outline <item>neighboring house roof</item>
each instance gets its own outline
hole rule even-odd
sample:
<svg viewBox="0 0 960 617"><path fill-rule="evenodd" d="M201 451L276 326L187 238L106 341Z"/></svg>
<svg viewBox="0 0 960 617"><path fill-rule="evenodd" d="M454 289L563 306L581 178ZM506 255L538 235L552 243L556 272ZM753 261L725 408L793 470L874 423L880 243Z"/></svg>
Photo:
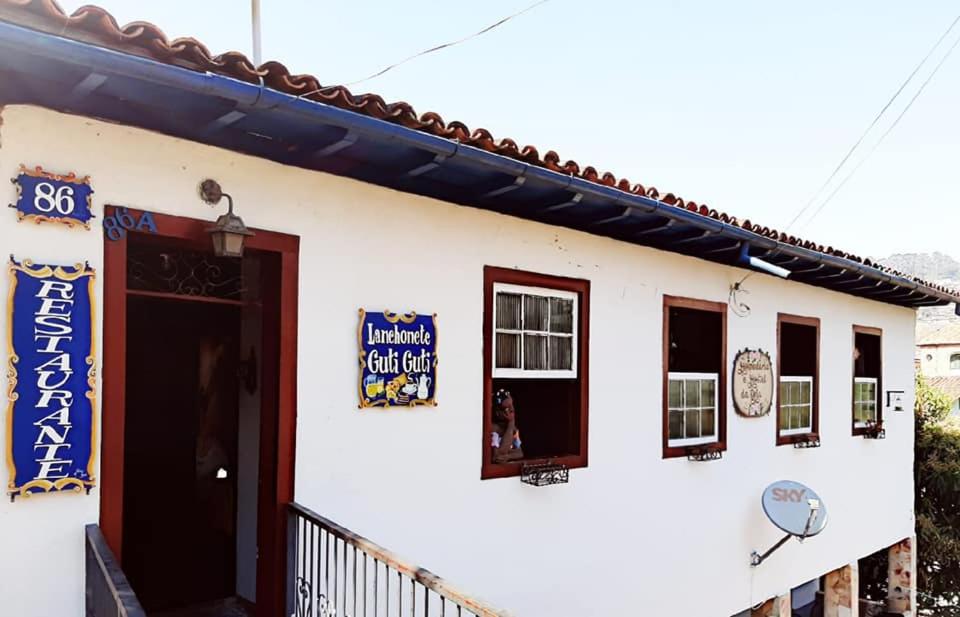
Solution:
<svg viewBox="0 0 960 617"><path fill-rule="evenodd" d="M927 382L931 387L940 391L945 394L953 401L960 398L960 376L936 376L936 377L926 377Z"/></svg>
<svg viewBox="0 0 960 617"><path fill-rule="evenodd" d="M960 322L952 322L946 324L938 325L927 328L921 333L918 333L917 346L925 346L960 345Z"/></svg>
<svg viewBox="0 0 960 617"><path fill-rule="evenodd" d="M847 252L790 235L747 220L741 220L703 204L571 160L563 161L555 151L546 151L505 138L497 139L486 128L471 129L460 121L446 121L435 112L419 114L406 102L388 103L376 94L354 94L342 86L322 86L316 76L293 74L282 63L271 61L257 67L239 51L215 55L193 37L169 40L157 26L140 21L121 26L105 9L85 5L69 16L52 0L0 0L0 18L13 24L197 72L228 77L257 87L328 105L453 142L456 150L461 144L564 176L574 199L530 210L531 203L510 204L508 191L543 199L547 193L538 182L543 178L518 165L514 185L486 187L475 181L493 178L472 170L475 194L465 197L460 184L455 192L442 184L453 180L434 170L443 165L462 181L464 172L448 162L450 155L437 154L435 159L405 171L405 179L385 181L358 167L368 162L356 156L330 162L334 155L340 157L357 142L358 136L349 132L314 151L315 159L327 157L324 163L292 161L286 153L270 154L270 158L472 205L580 229L724 263L736 263L736 249L764 248L759 257L776 256L779 264L795 268L795 280L896 304L924 306L958 301L960 292L900 273ZM267 151L268 144L247 145L250 135L273 139L293 153L305 146L301 141L319 136L302 135L288 123L283 126L290 144L248 128L245 133L207 142L264 156L257 148ZM76 85L60 108L70 111L86 111L96 104L94 94L107 78L92 71ZM185 126L147 115L118 111L108 118L196 139ZM248 108L213 118L200 134L207 137L257 113L274 109L257 96ZM438 188L413 187L411 177L437 173ZM576 179L601 187L586 197L575 189ZM717 241L731 235L741 239L732 247ZM692 220L686 213L714 221L709 224ZM372 156L368 157L380 165L395 164ZM585 217L581 211L586 205L591 210ZM768 240L765 244L753 241L755 237ZM496 198L496 206L482 201ZM686 219L674 211L684 210Z"/></svg>

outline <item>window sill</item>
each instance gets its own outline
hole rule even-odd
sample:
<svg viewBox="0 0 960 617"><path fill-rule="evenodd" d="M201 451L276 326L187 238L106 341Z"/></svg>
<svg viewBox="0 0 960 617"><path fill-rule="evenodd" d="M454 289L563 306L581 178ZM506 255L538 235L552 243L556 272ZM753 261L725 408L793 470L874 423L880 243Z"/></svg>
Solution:
<svg viewBox="0 0 960 617"><path fill-rule="evenodd" d="M820 439L819 433L815 432L805 432L807 433L802 433L786 435L778 434L776 441L777 446L802 444L814 442L819 443Z"/></svg>
<svg viewBox="0 0 960 617"><path fill-rule="evenodd" d="M501 478L520 477L524 466L555 464L564 466L570 469L587 468L586 456L580 455L568 455L566 456L552 457L530 458L502 463L484 462L481 472L481 480Z"/></svg>
<svg viewBox="0 0 960 617"><path fill-rule="evenodd" d="M718 441L699 444L693 444L673 446L666 445L663 450L663 459L680 458L687 458L690 454L692 450L707 450L716 451L721 453L726 451L726 441Z"/></svg>

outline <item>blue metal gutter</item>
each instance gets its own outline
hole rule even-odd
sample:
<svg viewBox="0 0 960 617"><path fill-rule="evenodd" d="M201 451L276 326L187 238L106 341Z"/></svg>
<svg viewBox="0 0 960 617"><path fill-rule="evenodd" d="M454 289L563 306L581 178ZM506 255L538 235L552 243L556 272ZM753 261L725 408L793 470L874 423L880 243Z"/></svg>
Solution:
<svg viewBox="0 0 960 617"><path fill-rule="evenodd" d="M811 265L835 268L867 279L878 285L891 285L925 296L937 304L960 302L960 294L947 293L851 260L784 243L745 230L736 226L649 198L552 171L419 131L321 103L298 98L269 88L210 73L202 73L150 59L48 34L0 21L0 66L3 56L28 54L58 63L80 67L108 79L112 76L136 80L228 101L240 112L266 111L297 117L307 125L340 127L354 137L364 136L379 143L394 143L434 154L432 169L453 160L479 170L491 171L527 181L532 180L553 188L623 207L623 217L656 215L700 230L711 237L721 237L750 247L803 261L804 270ZM911 304L926 304L924 299Z"/></svg>

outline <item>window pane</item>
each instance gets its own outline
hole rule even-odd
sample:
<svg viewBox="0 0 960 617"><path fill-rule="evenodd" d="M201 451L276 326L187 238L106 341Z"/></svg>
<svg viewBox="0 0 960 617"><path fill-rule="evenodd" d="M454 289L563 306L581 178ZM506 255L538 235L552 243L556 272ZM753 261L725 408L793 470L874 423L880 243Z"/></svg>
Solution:
<svg viewBox="0 0 960 617"><path fill-rule="evenodd" d="M864 421L863 410L863 405L859 402L854 402L854 417L855 421L862 422Z"/></svg>
<svg viewBox="0 0 960 617"><path fill-rule="evenodd" d="M521 329L521 302L522 296L518 294L500 292L496 294L496 329L502 329L517 330Z"/></svg>
<svg viewBox="0 0 960 617"><path fill-rule="evenodd" d="M524 330L547 331L548 327L549 299L544 297L538 296L524 295L524 321L523 326Z"/></svg>
<svg viewBox="0 0 960 617"><path fill-rule="evenodd" d="M550 331L561 333L573 333L573 309L574 303L572 299L550 298Z"/></svg>
<svg viewBox="0 0 960 617"><path fill-rule="evenodd" d="M671 411L669 414L669 439L684 439L683 420L684 415L682 411Z"/></svg>
<svg viewBox="0 0 960 617"><path fill-rule="evenodd" d="M678 408L682 406L682 388L683 382L678 380L670 380L668 388L669 389L668 396L668 407L673 408Z"/></svg>
<svg viewBox="0 0 960 617"><path fill-rule="evenodd" d="M703 380L700 382L701 386L701 406L706 407L712 407L715 403L715 383L711 380Z"/></svg>
<svg viewBox="0 0 960 617"><path fill-rule="evenodd" d="M781 406L790 404L789 399L789 382L785 382L781 381L779 391L779 401Z"/></svg>
<svg viewBox="0 0 960 617"><path fill-rule="evenodd" d="M865 384L865 399L874 402L876 401L876 385L871 383L867 383L869 384Z"/></svg>
<svg viewBox="0 0 960 617"><path fill-rule="evenodd" d="M572 354L573 337L551 336L549 343L550 369L557 370L571 370L573 365L572 359L573 353Z"/></svg>
<svg viewBox="0 0 960 617"><path fill-rule="evenodd" d="M684 406L688 408L700 406L699 380L684 380L685 398Z"/></svg>
<svg viewBox="0 0 960 617"><path fill-rule="evenodd" d="M780 421L779 428L782 430L786 430L790 428L789 407L785 407L782 403L780 409Z"/></svg>
<svg viewBox="0 0 960 617"><path fill-rule="evenodd" d="M800 403L809 404L811 401L811 382L800 382Z"/></svg>
<svg viewBox="0 0 960 617"><path fill-rule="evenodd" d="M701 422L701 435L708 436L715 434L715 430L714 426L715 420L715 410L711 408L709 409L703 409L700 414Z"/></svg>
<svg viewBox="0 0 960 617"><path fill-rule="evenodd" d="M790 382L790 400L793 405L800 403L801 396L800 395L800 384L797 382Z"/></svg>
<svg viewBox="0 0 960 617"><path fill-rule="evenodd" d="M533 335L525 333L523 336L524 370L545 370L548 368L547 357L547 351L548 337L543 335Z"/></svg>
<svg viewBox="0 0 960 617"><path fill-rule="evenodd" d="M688 438L695 438L700 436L700 411L696 409L691 410L689 409L685 411L685 436Z"/></svg>
<svg viewBox="0 0 960 617"><path fill-rule="evenodd" d="M520 368L520 334L512 334L496 333L496 353L495 366L498 368Z"/></svg>
<svg viewBox="0 0 960 617"><path fill-rule="evenodd" d="M805 406L800 409L800 415L799 424L797 428L807 428L811 426L811 409L809 406Z"/></svg>

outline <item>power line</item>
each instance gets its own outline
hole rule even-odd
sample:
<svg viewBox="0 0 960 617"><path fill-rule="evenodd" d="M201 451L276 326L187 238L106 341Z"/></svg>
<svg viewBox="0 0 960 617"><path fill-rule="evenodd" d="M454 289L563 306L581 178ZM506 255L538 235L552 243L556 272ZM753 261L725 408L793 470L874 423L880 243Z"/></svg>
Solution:
<svg viewBox="0 0 960 617"><path fill-rule="evenodd" d="M785 232L789 230L814 203L824 190L836 176L877 123L903 91L920 69L927 61L960 20L960 15L958 15L943 34L939 38L929 51L916 66L859 137L823 183L804 206L788 224L784 230Z"/></svg>
<svg viewBox="0 0 960 617"><path fill-rule="evenodd" d="M905 80L849 150L827 179L818 189L812 197L783 230L785 234L815 202L821 193L831 182L892 104L896 100L920 69L960 21L960 15L958 15ZM828 196L804 224L800 231L805 230L839 191L874 152L900 121L960 42L959 38L950 48L895 120L867 154ZM750 271L741 280L731 287L731 302L733 302L735 293L742 290L742 284L753 275L755 271ZM767 258L768 259L778 254L781 250L778 245Z"/></svg>
<svg viewBox="0 0 960 617"><path fill-rule="evenodd" d="M392 70L417 58L467 42L484 34L532 10L537 7L551 0L538 0L519 11L507 16L476 32L459 39L445 43L426 49L397 62L393 63L366 77L353 81L341 84L324 87L299 95L299 98L341 87L350 87L379 77Z"/></svg>
<svg viewBox="0 0 960 617"><path fill-rule="evenodd" d="M882 134L880 138L866 155L831 193L804 224L803 229L806 229L827 205L831 202L833 198L878 148L898 124L952 53L960 43L959 37L952 45L944 56L938 63L930 74L887 130Z"/></svg>

